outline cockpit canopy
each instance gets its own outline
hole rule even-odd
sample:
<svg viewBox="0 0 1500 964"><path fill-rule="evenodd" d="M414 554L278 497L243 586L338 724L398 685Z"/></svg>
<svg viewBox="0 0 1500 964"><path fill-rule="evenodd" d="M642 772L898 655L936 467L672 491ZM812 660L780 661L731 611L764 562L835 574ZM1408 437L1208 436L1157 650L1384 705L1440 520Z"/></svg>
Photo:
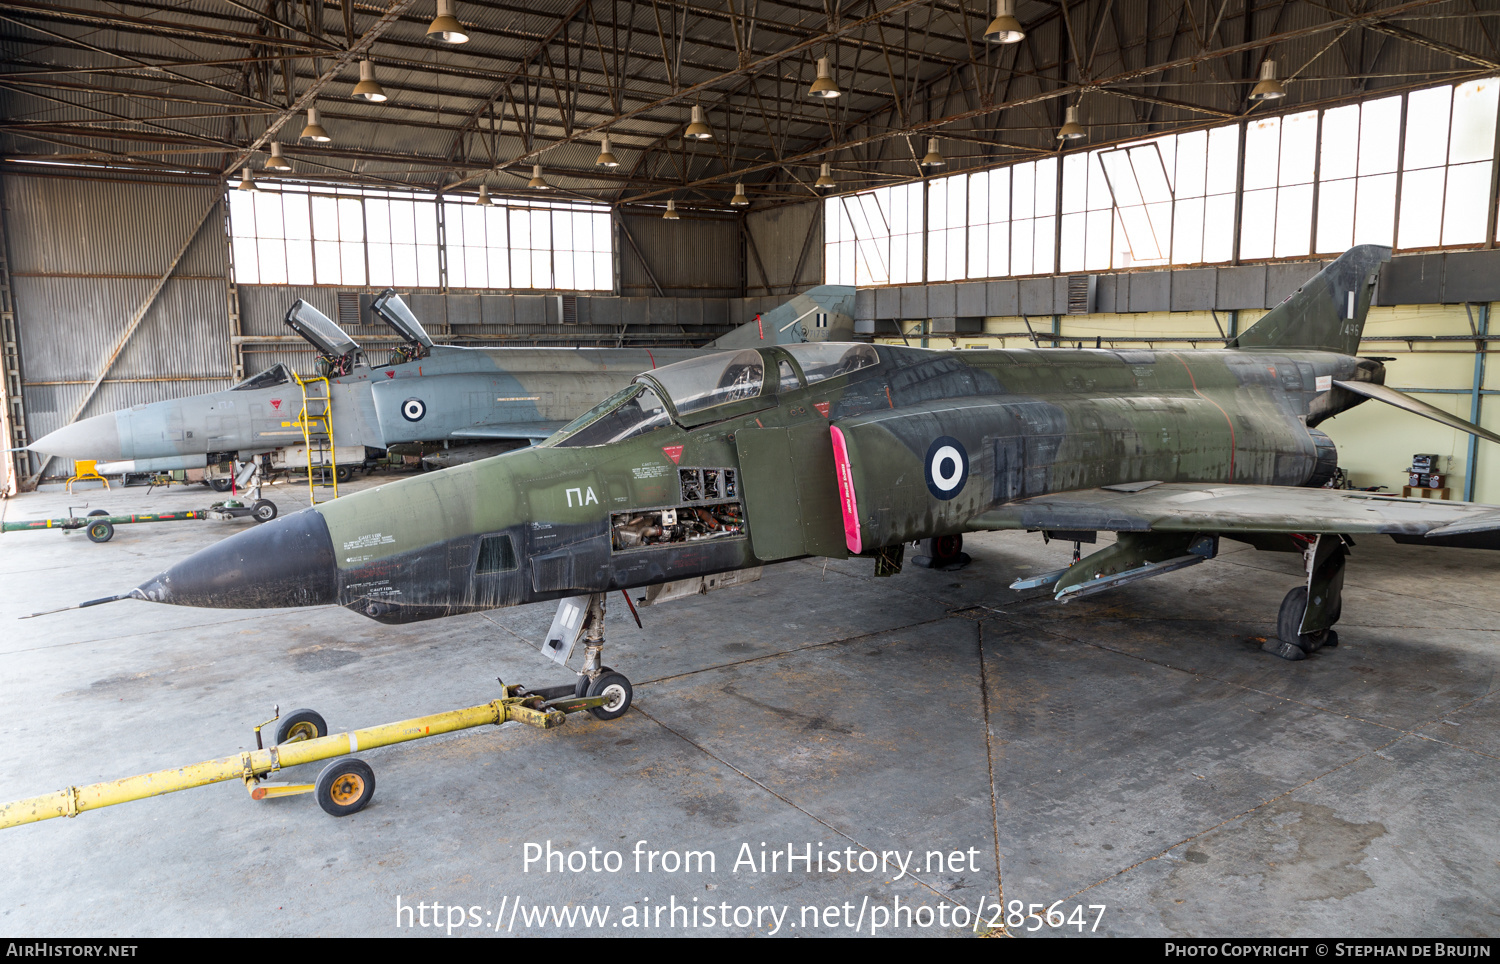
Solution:
<svg viewBox="0 0 1500 964"><path fill-rule="evenodd" d="M674 415L688 427L718 418L712 410L764 397L763 406L775 406L775 395L801 387L791 364L782 356L777 364L772 385L766 387L766 356L761 351L746 349L685 360L637 376L636 380L563 428L547 444L559 447L595 446L621 441L672 425ZM794 358L808 385L878 364L880 359L873 346L860 344L810 343L777 348ZM723 418L743 413L742 406L726 410Z"/></svg>
<svg viewBox="0 0 1500 964"><path fill-rule="evenodd" d="M733 402L760 396L764 381L764 363L759 351L746 349L731 353L719 353L699 358L690 359L652 370L647 376L659 384L666 393L678 415L683 416Z"/></svg>
<svg viewBox="0 0 1500 964"><path fill-rule="evenodd" d="M834 377L879 364L879 357L872 345L819 342L783 346L784 350L794 358L801 369L809 385Z"/></svg>
<svg viewBox="0 0 1500 964"><path fill-rule="evenodd" d="M263 389L291 383L293 379L289 370L284 363L277 363L272 367L248 378L233 386L230 390L234 391Z"/></svg>

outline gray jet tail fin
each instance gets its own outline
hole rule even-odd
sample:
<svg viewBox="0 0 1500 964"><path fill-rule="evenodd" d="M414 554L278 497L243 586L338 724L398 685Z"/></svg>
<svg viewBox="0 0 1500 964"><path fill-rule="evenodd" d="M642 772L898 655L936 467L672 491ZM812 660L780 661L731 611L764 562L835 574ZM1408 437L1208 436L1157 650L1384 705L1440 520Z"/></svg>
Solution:
<svg viewBox="0 0 1500 964"><path fill-rule="evenodd" d="M737 349L806 342L847 341L852 340L855 288L851 286L824 285L812 288L705 346L714 349Z"/></svg>
<svg viewBox="0 0 1500 964"><path fill-rule="evenodd" d="M1367 244L1350 248L1234 340L1229 347L1320 350L1352 355L1356 353L1381 265L1391 258L1391 247Z"/></svg>

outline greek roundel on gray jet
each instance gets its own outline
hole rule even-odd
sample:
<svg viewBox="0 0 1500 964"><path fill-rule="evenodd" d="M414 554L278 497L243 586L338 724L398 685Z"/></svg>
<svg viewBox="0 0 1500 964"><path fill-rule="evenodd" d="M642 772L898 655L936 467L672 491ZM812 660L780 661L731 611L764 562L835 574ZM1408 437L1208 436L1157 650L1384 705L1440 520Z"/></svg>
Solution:
<svg viewBox="0 0 1500 964"><path fill-rule="evenodd" d="M414 422L419 421L423 418L426 412L426 408L425 404L421 399L415 398L408 398L402 404L401 411L404 418L408 421Z"/></svg>

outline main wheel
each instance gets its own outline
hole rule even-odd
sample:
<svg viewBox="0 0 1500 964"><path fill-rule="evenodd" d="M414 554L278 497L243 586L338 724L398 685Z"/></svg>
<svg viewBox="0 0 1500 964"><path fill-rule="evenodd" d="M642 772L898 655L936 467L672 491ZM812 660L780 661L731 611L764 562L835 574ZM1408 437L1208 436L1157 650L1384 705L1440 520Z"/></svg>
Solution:
<svg viewBox="0 0 1500 964"><path fill-rule="evenodd" d="M114 528L112 524L108 522L101 521L90 524L87 528L87 536L89 540L95 543L102 543L110 541L114 533Z"/></svg>
<svg viewBox="0 0 1500 964"><path fill-rule="evenodd" d="M590 709L590 713L600 720L612 720L624 715L632 700L633 692L630 682L621 674L613 672L604 672L588 686L587 696L606 696L610 700L602 706Z"/></svg>
<svg viewBox="0 0 1500 964"><path fill-rule="evenodd" d="M339 817L355 813L367 806L373 797L375 789L375 780L372 768L361 760L353 758L333 761L320 774L315 785L315 795L320 806L329 814Z"/></svg>
<svg viewBox="0 0 1500 964"><path fill-rule="evenodd" d="M278 509L274 502L266 499L260 499L254 503L252 515L257 523L269 522L277 517Z"/></svg>
<svg viewBox="0 0 1500 964"><path fill-rule="evenodd" d="M936 537L926 540L924 547L932 561L933 568L939 568L957 562L962 554L963 535L949 535Z"/></svg>
<svg viewBox="0 0 1500 964"><path fill-rule="evenodd" d="M232 486L232 480L228 479L223 479L215 478L207 481L213 491L222 493L231 491Z"/></svg>
<svg viewBox="0 0 1500 964"><path fill-rule="evenodd" d="M1328 634L1327 630L1304 634L1299 632L1307 606L1307 590L1305 586L1298 586L1289 591L1284 598L1278 614L1277 625L1277 636L1283 642L1288 643L1298 648L1306 655L1315 651L1323 645Z"/></svg>
<svg viewBox="0 0 1500 964"><path fill-rule="evenodd" d="M275 741L277 745L319 738L328 735L328 727L323 717L312 709L299 709L281 718L277 728Z"/></svg>

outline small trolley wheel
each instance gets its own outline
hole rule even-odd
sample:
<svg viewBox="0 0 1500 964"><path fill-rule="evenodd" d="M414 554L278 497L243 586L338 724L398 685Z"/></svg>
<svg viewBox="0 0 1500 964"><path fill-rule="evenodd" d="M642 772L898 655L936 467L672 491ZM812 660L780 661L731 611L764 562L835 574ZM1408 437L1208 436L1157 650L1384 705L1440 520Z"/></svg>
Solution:
<svg viewBox="0 0 1500 964"><path fill-rule="evenodd" d="M590 709L590 713L600 720L613 720L623 715L631 704L633 693L631 685L627 678L621 674L613 672L604 672L588 686L588 696L603 696L611 698L602 706Z"/></svg>
<svg viewBox="0 0 1500 964"><path fill-rule="evenodd" d="M222 493L231 491L232 485L232 480L215 478L207 481L213 491Z"/></svg>
<svg viewBox="0 0 1500 964"><path fill-rule="evenodd" d="M89 517L109 516L109 512L107 510L99 509L89 511L88 516Z"/></svg>
<svg viewBox="0 0 1500 964"><path fill-rule="evenodd" d="M87 528L86 533L89 540L95 543L103 543L111 540L115 529L111 523L103 521L91 523Z"/></svg>
<svg viewBox="0 0 1500 964"><path fill-rule="evenodd" d="M278 509L274 502L266 499L259 499L252 506L252 516L257 523L269 522L277 517Z"/></svg>
<svg viewBox="0 0 1500 964"><path fill-rule="evenodd" d="M336 466L335 473L336 480L341 483L346 483L351 480L353 473L353 469L346 465Z"/></svg>
<svg viewBox="0 0 1500 964"><path fill-rule="evenodd" d="M375 778L372 768L363 761L355 758L348 758L332 762L322 770L315 784L315 795L320 806L329 814L339 817L357 813L370 803L375 791Z"/></svg>
<svg viewBox="0 0 1500 964"><path fill-rule="evenodd" d="M312 709L299 709L281 718L277 728L275 743L279 745L291 742L297 742L328 736L328 727L323 717Z"/></svg>

